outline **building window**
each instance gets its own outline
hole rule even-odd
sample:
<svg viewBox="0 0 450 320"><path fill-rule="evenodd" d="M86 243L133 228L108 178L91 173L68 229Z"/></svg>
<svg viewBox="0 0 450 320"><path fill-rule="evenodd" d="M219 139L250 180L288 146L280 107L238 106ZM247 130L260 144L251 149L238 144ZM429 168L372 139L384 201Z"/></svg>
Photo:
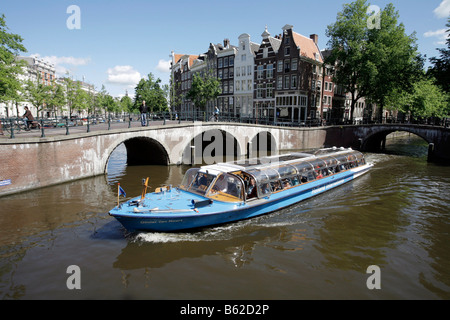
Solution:
<svg viewBox="0 0 450 320"><path fill-rule="evenodd" d="M228 57L225 57L223 63L223 67L228 67L228 61L229 61Z"/></svg>
<svg viewBox="0 0 450 320"><path fill-rule="evenodd" d="M229 77L232 78L234 77L234 68L229 68Z"/></svg>
<svg viewBox="0 0 450 320"><path fill-rule="evenodd" d="M236 77L239 77L240 75L240 69L238 66L236 69Z"/></svg>
<svg viewBox="0 0 450 320"><path fill-rule="evenodd" d="M297 86L297 77L296 75L292 75L291 80L291 88L295 89Z"/></svg>
<svg viewBox="0 0 450 320"><path fill-rule="evenodd" d="M268 48L267 47L263 49L263 58L267 58L268 56Z"/></svg>
<svg viewBox="0 0 450 320"><path fill-rule="evenodd" d="M229 57L229 64L230 68L232 66L234 66L234 56L230 56L232 57Z"/></svg>
<svg viewBox="0 0 450 320"><path fill-rule="evenodd" d="M282 62L281 60L277 62L277 72L282 72L283 70L282 71L283 67L283 60Z"/></svg>
<svg viewBox="0 0 450 320"><path fill-rule="evenodd" d="M270 79L273 78L273 64L269 64L267 65L266 78Z"/></svg>
<svg viewBox="0 0 450 320"><path fill-rule="evenodd" d="M221 79L223 78L223 70L219 70L218 73L218 78Z"/></svg>
<svg viewBox="0 0 450 320"><path fill-rule="evenodd" d="M278 76L277 79L277 89L282 89L282 76Z"/></svg>
<svg viewBox="0 0 450 320"><path fill-rule="evenodd" d="M224 70L223 77L224 79L228 79L228 69L224 69L223 72Z"/></svg>
<svg viewBox="0 0 450 320"><path fill-rule="evenodd" d="M289 56L290 54L290 47L285 47L284 49L285 53L284 51L285 55L285 56Z"/></svg>
<svg viewBox="0 0 450 320"><path fill-rule="evenodd" d="M284 78L284 87L285 89L289 89L290 76L288 75L287 74Z"/></svg>
<svg viewBox="0 0 450 320"><path fill-rule="evenodd" d="M224 81L223 88L223 93L228 93L228 81Z"/></svg>
<svg viewBox="0 0 450 320"><path fill-rule="evenodd" d="M252 75L252 70L253 66L252 65L248 65L247 67L247 71L248 75Z"/></svg>
<svg viewBox="0 0 450 320"><path fill-rule="evenodd" d="M290 70L290 60L288 59L284 61L284 72L289 72Z"/></svg>
<svg viewBox="0 0 450 320"><path fill-rule="evenodd" d="M234 91L234 83L235 82L231 81L229 83L229 93L233 93Z"/></svg>
<svg viewBox="0 0 450 320"><path fill-rule="evenodd" d="M292 59L292 68L291 66L292 71L296 71L298 67L298 60L296 59Z"/></svg>
<svg viewBox="0 0 450 320"><path fill-rule="evenodd" d="M246 54L242 54L241 57L241 61L246 61Z"/></svg>
<svg viewBox="0 0 450 320"><path fill-rule="evenodd" d="M222 68L223 66L223 62L222 58L219 58L218 61L218 68Z"/></svg>
<svg viewBox="0 0 450 320"><path fill-rule="evenodd" d="M251 91L253 90L252 80L248 80L248 90Z"/></svg>
<svg viewBox="0 0 450 320"><path fill-rule="evenodd" d="M312 90L316 90L315 89L316 80L314 79L312 79L311 88Z"/></svg>
<svg viewBox="0 0 450 320"><path fill-rule="evenodd" d="M257 98L263 98L263 94L262 93L264 89L264 85L260 84L258 84L257 87Z"/></svg>
<svg viewBox="0 0 450 320"><path fill-rule="evenodd" d="M270 83L266 85L267 90L266 93L266 98L273 98L273 85L274 84Z"/></svg>
<svg viewBox="0 0 450 320"><path fill-rule="evenodd" d="M241 68L242 72L242 76L245 76L246 74L246 70L245 66L242 66L242 70Z"/></svg>
<svg viewBox="0 0 450 320"><path fill-rule="evenodd" d="M263 79L263 75L264 67L262 65L258 65L260 66L257 66L257 79Z"/></svg>
<svg viewBox="0 0 450 320"><path fill-rule="evenodd" d="M300 104L300 106L307 106L307 96L300 96L299 102Z"/></svg>

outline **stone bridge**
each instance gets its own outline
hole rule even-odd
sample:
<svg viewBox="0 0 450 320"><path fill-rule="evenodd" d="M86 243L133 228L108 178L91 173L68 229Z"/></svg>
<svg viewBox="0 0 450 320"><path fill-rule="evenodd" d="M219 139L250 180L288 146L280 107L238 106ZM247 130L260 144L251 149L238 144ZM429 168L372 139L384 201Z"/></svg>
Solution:
<svg viewBox="0 0 450 320"><path fill-rule="evenodd" d="M0 139L0 196L102 174L106 173L108 161L112 153L123 142L127 150L127 165L147 165L156 164L165 165L210 163L260 155L267 153L275 154L283 150L297 150L335 146L353 147L365 151L371 151L379 149L387 134L396 131L404 131L411 132L421 137L434 147L432 149L434 157L450 160L450 148L449 129L425 126L403 125L374 125L296 128L233 123L197 123L165 125L124 129L118 129L43 138Z"/></svg>

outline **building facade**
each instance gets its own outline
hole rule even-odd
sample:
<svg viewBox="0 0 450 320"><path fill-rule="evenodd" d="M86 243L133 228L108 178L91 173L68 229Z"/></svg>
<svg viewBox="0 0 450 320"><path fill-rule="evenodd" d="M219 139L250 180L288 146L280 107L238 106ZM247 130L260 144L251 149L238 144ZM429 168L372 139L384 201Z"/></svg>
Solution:
<svg viewBox="0 0 450 320"><path fill-rule="evenodd" d="M47 61L33 57L28 57L18 56L17 60L25 61L26 65L23 69L23 74L18 75L18 79L24 83L24 86L26 81L31 81L35 83L39 82L44 85L52 85L53 81L56 80L55 66ZM0 103L0 117L19 117L23 115L25 106L32 107L29 102L25 101L9 101L6 103ZM35 117L36 115L36 111L31 109L30 109Z"/></svg>
<svg viewBox="0 0 450 320"><path fill-rule="evenodd" d="M238 46L233 46L227 38L222 44L210 44L207 52L197 56L172 54L172 82L173 94L182 102L174 105L174 109L180 112L193 110L192 103L184 98L190 88L189 82L192 78L192 72L207 72L221 81L221 93L215 101L211 101L207 107L207 112L211 112L216 104L219 108L221 113L245 121L246 119L273 124L303 125L324 123L333 117L333 106L336 96L336 88L332 81L332 68L324 66L324 58L318 46L318 37L315 33L307 37L295 32L292 25L286 24L282 29L282 33L271 37L267 27L261 35L262 39L260 44L252 42L249 34L243 33L238 37ZM346 100L344 95L342 102L342 117L344 117Z"/></svg>
<svg viewBox="0 0 450 320"><path fill-rule="evenodd" d="M271 123L275 121L275 96L277 72L276 73L277 56L281 43L281 39L277 36L272 38L266 27L264 32L261 34L262 40L255 57L254 76L254 100L252 116L257 119L265 119Z"/></svg>
<svg viewBox="0 0 450 320"><path fill-rule="evenodd" d="M253 108L253 98L254 92L253 87L254 81L253 77L254 73L254 67L256 55L259 49L259 45L250 41L250 34L244 33L239 36L238 51L235 58L234 65L234 92L235 114L240 115L242 119L254 117Z"/></svg>

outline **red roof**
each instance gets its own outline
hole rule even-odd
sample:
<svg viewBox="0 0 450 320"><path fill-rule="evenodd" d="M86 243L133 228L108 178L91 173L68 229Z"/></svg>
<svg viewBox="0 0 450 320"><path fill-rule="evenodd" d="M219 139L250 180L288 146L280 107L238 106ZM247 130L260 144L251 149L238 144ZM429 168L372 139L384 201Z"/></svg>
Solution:
<svg viewBox="0 0 450 320"><path fill-rule="evenodd" d="M304 36L295 32L292 32L293 38L294 41L297 46L300 47L300 55L309 58L313 60L316 60L316 53L318 56L318 60L316 61L323 62L323 60L320 51L318 47L312 39Z"/></svg>

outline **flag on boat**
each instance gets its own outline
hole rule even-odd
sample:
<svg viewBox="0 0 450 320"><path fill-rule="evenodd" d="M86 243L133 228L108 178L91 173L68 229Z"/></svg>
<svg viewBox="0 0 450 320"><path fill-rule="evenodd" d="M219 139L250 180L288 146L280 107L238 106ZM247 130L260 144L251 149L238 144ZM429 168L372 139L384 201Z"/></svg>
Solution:
<svg viewBox="0 0 450 320"><path fill-rule="evenodd" d="M126 197L126 193L124 189L119 185L121 184L118 184L118 187L119 195L124 195L122 196Z"/></svg>

